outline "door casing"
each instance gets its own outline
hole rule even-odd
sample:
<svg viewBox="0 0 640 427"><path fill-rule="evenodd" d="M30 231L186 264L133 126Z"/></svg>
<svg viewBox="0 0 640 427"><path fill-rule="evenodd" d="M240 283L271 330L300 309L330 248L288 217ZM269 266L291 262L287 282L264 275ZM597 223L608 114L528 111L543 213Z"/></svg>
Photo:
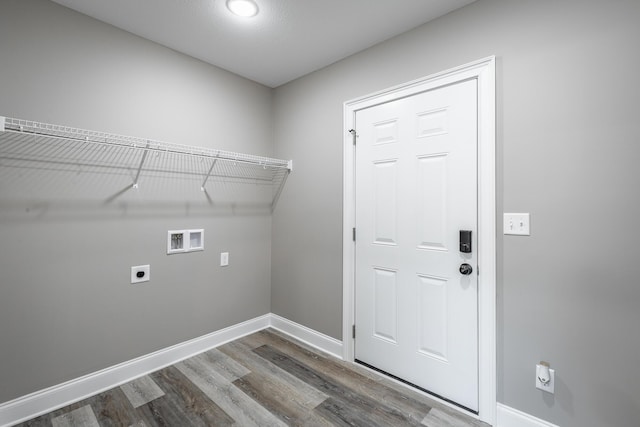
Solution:
<svg viewBox="0 0 640 427"><path fill-rule="evenodd" d="M355 224L355 151L353 143L353 135L349 130L354 129L356 112L362 109L469 79L477 79L478 83L478 299L479 412L477 418L494 426L496 417L496 201L495 74L495 56L483 59L345 102L343 106L344 117L343 204L343 358L347 361L354 362L354 340L351 332L355 321L355 243L353 239L353 228Z"/></svg>

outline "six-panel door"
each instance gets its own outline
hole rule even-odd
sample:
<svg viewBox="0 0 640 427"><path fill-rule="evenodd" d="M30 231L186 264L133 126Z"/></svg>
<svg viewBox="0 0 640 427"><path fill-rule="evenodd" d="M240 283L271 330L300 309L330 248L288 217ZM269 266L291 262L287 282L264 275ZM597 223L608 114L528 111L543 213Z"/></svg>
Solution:
<svg viewBox="0 0 640 427"><path fill-rule="evenodd" d="M472 253L462 253L459 249L459 230L471 230L473 240L477 239L477 81L470 80L356 111L356 128L359 135L356 151L356 324L355 357L359 360L473 410L478 410L478 357L477 242L473 242ZM471 275L462 275L458 269L463 262L475 269Z"/></svg>

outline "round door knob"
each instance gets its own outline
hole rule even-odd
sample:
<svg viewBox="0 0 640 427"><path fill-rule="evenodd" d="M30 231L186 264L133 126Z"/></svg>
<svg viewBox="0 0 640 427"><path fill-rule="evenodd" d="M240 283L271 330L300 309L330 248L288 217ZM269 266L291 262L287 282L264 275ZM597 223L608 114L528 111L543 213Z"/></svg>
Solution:
<svg viewBox="0 0 640 427"><path fill-rule="evenodd" d="M472 266L466 263L462 263L464 264L461 264L459 270L461 274L466 275L470 275L472 272L473 271Z"/></svg>

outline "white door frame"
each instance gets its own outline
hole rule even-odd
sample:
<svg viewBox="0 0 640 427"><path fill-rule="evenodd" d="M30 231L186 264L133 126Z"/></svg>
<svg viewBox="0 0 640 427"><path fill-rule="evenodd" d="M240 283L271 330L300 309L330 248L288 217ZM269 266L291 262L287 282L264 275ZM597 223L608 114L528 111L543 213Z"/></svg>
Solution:
<svg viewBox="0 0 640 427"><path fill-rule="evenodd" d="M495 57L491 56L465 65L345 102L343 107L345 131L344 135L343 192L343 356L346 361L354 362L354 341L352 337L352 327L355 321L355 244L352 237L352 230L355 225L355 155L352 134L348 131L354 128L356 111L468 79L477 79L478 86L478 269L480 273L478 277L479 379L479 419L494 426L496 417L496 234L495 100Z"/></svg>

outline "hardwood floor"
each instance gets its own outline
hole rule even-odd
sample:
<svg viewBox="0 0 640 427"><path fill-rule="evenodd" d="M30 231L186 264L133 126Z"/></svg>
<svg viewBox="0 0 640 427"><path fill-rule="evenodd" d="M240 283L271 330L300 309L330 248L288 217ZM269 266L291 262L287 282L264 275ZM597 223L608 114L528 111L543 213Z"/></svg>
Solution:
<svg viewBox="0 0 640 427"><path fill-rule="evenodd" d="M478 427L487 425L437 403L414 391L357 365L349 364L323 354L272 329L267 329L198 355L100 394L18 425L35 427L46 426L132 426L136 427L169 426L423 426L432 427Z"/></svg>

